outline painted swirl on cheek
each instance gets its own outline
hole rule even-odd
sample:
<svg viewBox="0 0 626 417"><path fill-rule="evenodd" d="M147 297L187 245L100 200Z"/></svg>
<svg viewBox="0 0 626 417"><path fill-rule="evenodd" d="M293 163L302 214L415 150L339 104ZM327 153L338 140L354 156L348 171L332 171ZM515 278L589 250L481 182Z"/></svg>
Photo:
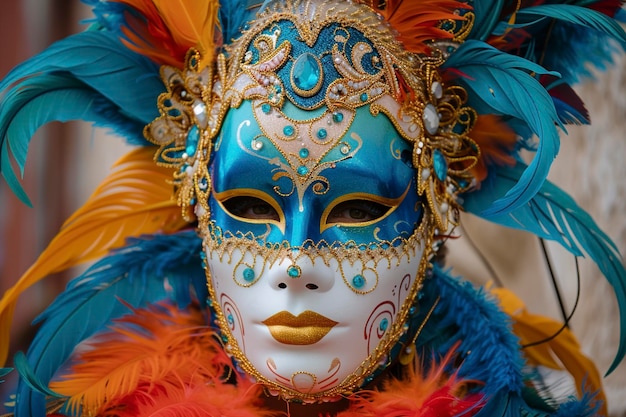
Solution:
<svg viewBox="0 0 626 417"><path fill-rule="evenodd" d="M411 287L412 279L410 274L406 274L403 278L399 285L395 288L394 288L394 295L397 295L398 300L398 304L402 302L402 301L406 296L406 294L410 291ZM397 288L397 294L395 294L396 292L396 288Z"/></svg>
<svg viewBox="0 0 626 417"><path fill-rule="evenodd" d="M364 337L368 344L368 355L371 354L372 350L376 347L386 332L386 331L391 324L396 314L397 308L396 304L391 301L386 301L378 305L371 314L366 322L364 330Z"/></svg>
<svg viewBox="0 0 626 417"><path fill-rule="evenodd" d="M241 348L243 352L246 352L245 339L245 329L241 314L235 302L226 294L222 294L220 297L220 303L222 306L222 310L228 324L229 329L233 335L237 332L240 334L239 340L241 341Z"/></svg>
<svg viewBox="0 0 626 417"><path fill-rule="evenodd" d="M378 304L366 322L364 332L364 336L368 343L368 353L371 353L372 349L377 346L379 342L384 336L389 328L393 325L393 321L397 320L396 313L411 289L412 278L410 274L406 274L398 286L393 288L393 295L397 298L397 302L388 301Z"/></svg>

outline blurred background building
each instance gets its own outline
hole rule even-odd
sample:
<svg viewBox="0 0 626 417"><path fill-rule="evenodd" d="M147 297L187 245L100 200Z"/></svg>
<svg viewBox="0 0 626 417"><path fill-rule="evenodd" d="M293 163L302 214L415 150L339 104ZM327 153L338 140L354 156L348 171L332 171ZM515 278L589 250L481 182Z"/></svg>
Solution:
<svg viewBox="0 0 626 417"><path fill-rule="evenodd" d="M32 263L56 233L65 219L84 202L117 159L129 149L120 139L82 123L55 124L42 128L32 140L24 178L24 186L34 206L29 208L14 197L4 182L0 179L0 294L10 287ZM626 252L626 95L626 59L616 56L616 67L598 75L599 83L582 83L579 90L589 109L594 125L568 128L570 135L562 138L561 149L550 178L574 197L615 241L622 253ZM492 274L522 297L531 311L560 319L561 315L540 245L534 237L492 225L464 215L458 233L468 235L449 244L449 263L458 274L481 284L493 279ZM76 0L17 0L4 2L0 19L0 76L4 76L11 67L38 52L54 41L87 27L78 23L89 16L89 10ZM610 287L592 262L583 259L581 263L581 297L570 327L578 336L584 349L597 363L602 374L607 370L617 349L619 333L618 309ZM29 324L78 271L68 271L35 286L22 296L17 309L11 351L24 350L34 331ZM573 308L577 293L575 262L572 256L554 245L547 246L568 313ZM605 380L611 417L626 417L626 362ZM0 394L10 386L10 382L0 385ZM481 259L479 252L489 261L489 267Z"/></svg>

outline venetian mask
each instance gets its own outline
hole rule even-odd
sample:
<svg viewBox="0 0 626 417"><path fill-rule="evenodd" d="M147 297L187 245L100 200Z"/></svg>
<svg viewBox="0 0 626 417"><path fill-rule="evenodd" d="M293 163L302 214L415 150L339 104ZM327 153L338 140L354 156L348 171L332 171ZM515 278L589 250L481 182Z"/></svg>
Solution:
<svg viewBox="0 0 626 417"><path fill-rule="evenodd" d="M469 185L449 174L450 136L435 142L440 128L457 126L463 98L456 92L445 91L430 63L404 51L384 22L366 6L334 1L298 1L270 5L217 60L217 68L200 68L201 56L192 50L184 72L167 67L162 71L169 92L159 100L163 116L149 127L149 136L162 146L161 161L179 163L179 198L184 209L194 206L203 240L210 300L228 351L246 373L282 398L311 402L331 399L355 391L396 359L391 353L393 347L409 338L407 324L435 247L435 234L446 232L453 208L455 194ZM459 153L458 139L453 152Z"/></svg>

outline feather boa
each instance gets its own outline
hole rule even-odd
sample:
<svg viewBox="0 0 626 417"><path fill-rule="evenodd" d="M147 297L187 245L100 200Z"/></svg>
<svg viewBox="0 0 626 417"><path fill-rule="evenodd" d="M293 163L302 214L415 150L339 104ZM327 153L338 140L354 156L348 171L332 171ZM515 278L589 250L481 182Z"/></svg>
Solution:
<svg viewBox="0 0 626 417"><path fill-rule="evenodd" d="M73 415L92 415L100 417L161 416L210 416L243 417L273 416L281 414L262 407L262 388L248 380L236 371L221 347L213 329L204 325L206 318L198 307L184 311L165 304L158 304L147 309L137 310L117 322L110 331L93 339L85 349L80 349L74 359L70 370L51 384L50 388L68 399L68 411ZM350 397L350 406L336 417L367 416L380 416L385 417L408 416L424 417L465 415L472 416L479 411L482 403L482 396L478 394L465 395L465 383L454 376L447 375L444 370L454 356L452 350L438 366L434 367L423 376L419 369L409 369L405 378L388 380L381 391L364 391ZM234 379L236 384L228 383Z"/></svg>

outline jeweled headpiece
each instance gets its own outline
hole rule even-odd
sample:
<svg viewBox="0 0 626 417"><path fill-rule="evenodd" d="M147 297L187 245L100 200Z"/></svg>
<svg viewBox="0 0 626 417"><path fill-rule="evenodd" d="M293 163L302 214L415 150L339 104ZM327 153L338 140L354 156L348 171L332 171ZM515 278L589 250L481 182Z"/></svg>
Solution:
<svg viewBox="0 0 626 417"><path fill-rule="evenodd" d="M462 87L445 85L440 74L446 57L461 43L471 28L472 15L468 6L458 2L456 13L436 15L450 30L438 29L446 38L445 43L429 42L416 52L406 50L383 18L368 6L356 3L314 2L272 3L246 28L241 36L218 55L214 67L201 67L202 53L192 50L187 56L184 70L166 66L161 70L168 92L159 97L159 108L162 116L147 127L146 136L160 146L157 162L179 169L175 177L180 202L185 212L190 203L206 201L210 180L207 172L194 170L207 165L213 143L219 132L224 115L229 108L239 106L243 100L254 100L255 118L270 137L281 137L285 142L306 134L316 136L321 146L302 157L293 149L287 158L297 184L313 181L319 161L351 122L357 108L368 106L373 114L382 112L390 119L402 137L413 144L413 163L418 177L419 193L426 197L440 231L445 232L458 209L457 196L476 186L475 172L480 153L478 146L469 133L476 120L476 113L466 105L467 95ZM309 124L291 124L282 110L286 103L310 111L326 110L317 123Z"/></svg>

